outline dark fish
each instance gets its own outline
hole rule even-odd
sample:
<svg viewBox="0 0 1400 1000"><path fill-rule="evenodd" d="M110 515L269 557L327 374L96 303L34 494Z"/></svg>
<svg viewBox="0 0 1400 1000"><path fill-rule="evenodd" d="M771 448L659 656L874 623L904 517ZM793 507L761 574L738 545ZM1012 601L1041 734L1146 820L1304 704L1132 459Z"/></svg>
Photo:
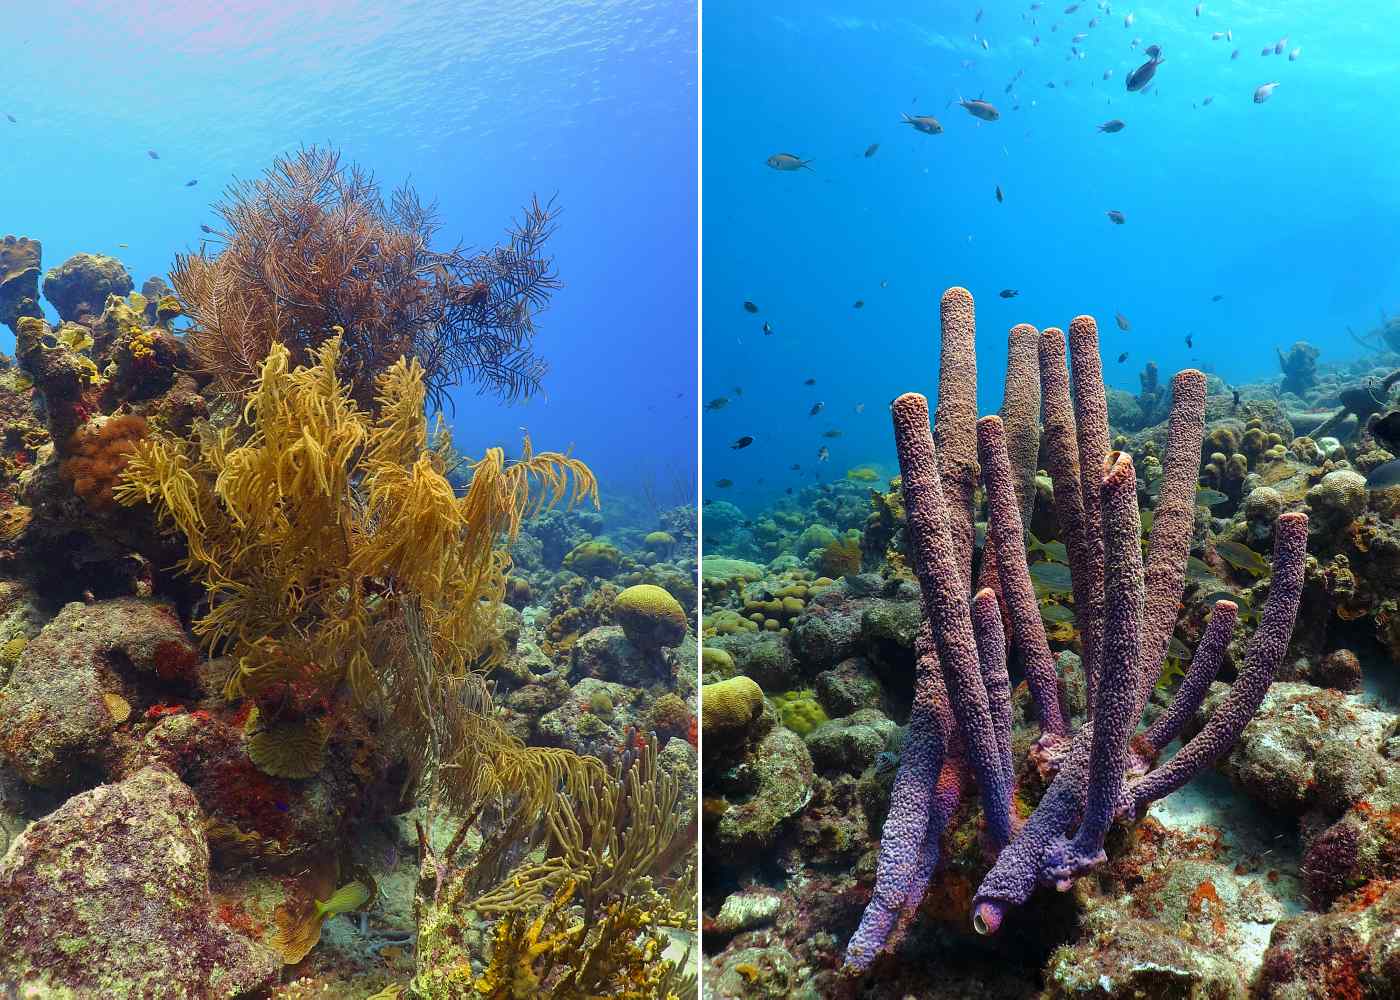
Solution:
<svg viewBox="0 0 1400 1000"><path fill-rule="evenodd" d="M879 147L879 143L873 143L868 146L864 153L864 158L870 158L874 156Z"/></svg>
<svg viewBox="0 0 1400 1000"><path fill-rule="evenodd" d="M823 438L833 439L841 437L843 432L836 429L831 429L822 434Z"/></svg>
<svg viewBox="0 0 1400 1000"><path fill-rule="evenodd" d="M792 495L794 491L793 491L792 487L787 487L785 490L785 494Z"/></svg>
<svg viewBox="0 0 1400 1000"><path fill-rule="evenodd" d="M770 322L765 320L762 325L763 334L771 336L774 332Z"/></svg>
<svg viewBox="0 0 1400 1000"><path fill-rule="evenodd" d="M1217 294L1211 297L1211 302L1217 302L1222 301L1224 297L1223 294Z"/></svg>
<svg viewBox="0 0 1400 1000"><path fill-rule="evenodd" d="M1064 14L1072 14L1079 8L1080 4L1079 3L1071 4L1064 8Z"/></svg>
<svg viewBox="0 0 1400 1000"><path fill-rule="evenodd" d="M739 450L747 447L753 443L754 437L745 435L741 437L734 442L731 446L732 449Z"/></svg>
<svg viewBox="0 0 1400 1000"><path fill-rule="evenodd" d="M748 312L755 315L759 310L759 307L751 301L745 300L742 307Z"/></svg>
<svg viewBox="0 0 1400 1000"><path fill-rule="evenodd" d="M732 480L725 478L717 480L715 485L719 488L728 488L734 485Z"/></svg>
<svg viewBox="0 0 1400 1000"><path fill-rule="evenodd" d="M977 23L982 19L983 13L983 9L979 8L975 16L974 22Z"/></svg>
<svg viewBox="0 0 1400 1000"><path fill-rule="evenodd" d="M1280 55L1283 53L1288 37L1286 35L1277 41L1273 49L1274 55Z"/></svg>
<svg viewBox="0 0 1400 1000"><path fill-rule="evenodd" d="M17 119L11 114L7 113L5 117L6 117L9 122L13 124L17 124Z"/></svg>
<svg viewBox="0 0 1400 1000"><path fill-rule="evenodd" d="M1185 342L1188 349L1193 348L1193 335L1190 333L1188 333L1185 338Z"/></svg>
<svg viewBox="0 0 1400 1000"><path fill-rule="evenodd" d="M737 397L742 397L743 393L742 387L736 386L733 390L734 395Z"/></svg>
<svg viewBox="0 0 1400 1000"><path fill-rule="evenodd" d="M1145 51L1149 56L1149 60L1129 74L1126 81L1127 90L1131 92L1142 90L1154 78L1157 68L1163 60L1160 55L1160 49L1155 45L1150 45Z"/></svg>
<svg viewBox="0 0 1400 1000"><path fill-rule="evenodd" d="M716 411L721 409L728 405L729 401L728 397L718 397L705 403L704 407L705 411Z"/></svg>
<svg viewBox="0 0 1400 1000"><path fill-rule="evenodd" d="M158 152L152 149L147 151L149 158L156 160L160 159Z"/></svg>
<svg viewBox="0 0 1400 1000"><path fill-rule="evenodd" d="M1127 332L1131 330L1131 324L1127 317L1120 312L1116 312L1115 315L1116 324L1120 330Z"/></svg>
<svg viewBox="0 0 1400 1000"><path fill-rule="evenodd" d="M800 471L802 465L795 463L789 468L793 471Z"/></svg>
<svg viewBox="0 0 1400 1000"><path fill-rule="evenodd" d="M805 380L803 384L807 386L813 386L816 384L816 380L814 378L810 378Z"/></svg>
<svg viewBox="0 0 1400 1000"><path fill-rule="evenodd" d="M1125 363L1129 356L1128 352L1124 352L1119 355L1118 359L1118 363Z"/></svg>
<svg viewBox="0 0 1400 1000"><path fill-rule="evenodd" d="M1019 291L1014 289L1003 289L999 294L1000 297L1004 299L1010 299L1016 297L1019 293Z"/></svg>
<svg viewBox="0 0 1400 1000"><path fill-rule="evenodd" d="M1366 477L1366 485L1369 490L1384 490L1400 485L1400 459L1394 459L1374 468Z"/></svg>
<svg viewBox="0 0 1400 1000"><path fill-rule="evenodd" d="M810 169L810 160L803 160L796 156L788 153L780 153L769 156L765 162L770 168L781 171L796 171L800 169Z"/></svg>
<svg viewBox="0 0 1400 1000"><path fill-rule="evenodd" d="M960 105L973 116L981 120L990 122L999 120L1000 115L996 108L988 102L979 99L975 100L959 100Z"/></svg>
<svg viewBox="0 0 1400 1000"><path fill-rule="evenodd" d="M1004 196L1001 188L1000 188L998 184L995 188L995 198L998 203L1002 203L1004 200Z"/></svg>
<svg viewBox="0 0 1400 1000"><path fill-rule="evenodd" d="M198 181L197 179L192 179L187 181L184 186L188 187L192 187L197 185Z"/></svg>
<svg viewBox="0 0 1400 1000"><path fill-rule="evenodd" d="M819 401L814 403L809 412L809 417L815 416L823 409L825 405L823 401Z"/></svg>
<svg viewBox="0 0 1400 1000"><path fill-rule="evenodd" d="M200 224L201 231L207 234L215 234L215 230L205 224Z"/></svg>
<svg viewBox="0 0 1400 1000"><path fill-rule="evenodd" d="M1126 123L1122 120L1114 119L1104 122L1098 126L1098 131L1102 133L1115 133L1120 131L1125 127Z"/></svg>
<svg viewBox="0 0 1400 1000"><path fill-rule="evenodd" d="M1213 103L1213 96L1207 95L1201 102L1202 106L1208 106Z"/></svg>
<svg viewBox="0 0 1400 1000"><path fill-rule="evenodd" d="M931 115L922 115L912 116L906 113L903 116L903 122L924 134L933 135L941 134L943 130L942 125Z"/></svg>
<svg viewBox="0 0 1400 1000"><path fill-rule="evenodd" d="M1105 214L1115 225L1123 225L1126 221L1126 217L1121 211L1115 210L1107 210Z"/></svg>
<svg viewBox="0 0 1400 1000"><path fill-rule="evenodd" d="M1230 57L1231 60L1237 60L1240 54L1240 49L1235 49L1232 53Z"/></svg>
<svg viewBox="0 0 1400 1000"><path fill-rule="evenodd" d="M1232 391L1233 397L1232 410L1238 409L1241 401L1241 394L1240 390L1236 389Z"/></svg>
<svg viewBox="0 0 1400 1000"><path fill-rule="evenodd" d="M857 299L853 304L853 309L862 309L865 303L863 299Z"/></svg>
<svg viewBox="0 0 1400 1000"><path fill-rule="evenodd" d="M825 446L821 446L818 451L817 456L819 462L824 462L829 460L829 449Z"/></svg>

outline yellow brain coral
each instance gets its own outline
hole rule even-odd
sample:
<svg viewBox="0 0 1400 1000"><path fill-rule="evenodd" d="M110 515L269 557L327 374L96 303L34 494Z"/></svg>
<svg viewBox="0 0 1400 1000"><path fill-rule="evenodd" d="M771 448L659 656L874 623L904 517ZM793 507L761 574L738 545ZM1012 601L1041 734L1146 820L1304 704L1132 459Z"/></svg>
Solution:
<svg viewBox="0 0 1400 1000"><path fill-rule="evenodd" d="M727 680L703 686L701 690L702 730L704 738L728 741L743 734L762 713L764 701L763 691L755 681L743 674Z"/></svg>
<svg viewBox="0 0 1400 1000"><path fill-rule="evenodd" d="M639 647L651 649L676 645L684 638L687 627L687 619L683 608L668 591L658 586L647 584L639 584L627 588L620 593L614 602L614 617L622 626L629 640Z"/></svg>

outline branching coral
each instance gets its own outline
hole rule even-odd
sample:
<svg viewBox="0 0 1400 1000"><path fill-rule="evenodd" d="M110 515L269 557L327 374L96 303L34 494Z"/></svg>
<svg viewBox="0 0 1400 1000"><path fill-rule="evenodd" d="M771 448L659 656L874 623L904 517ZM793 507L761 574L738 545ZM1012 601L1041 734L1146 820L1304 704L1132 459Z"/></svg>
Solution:
<svg viewBox="0 0 1400 1000"><path fill-rule="evenodd" d="M344 332L338 372L363 404L373 395L375 378L404 354L419 361L433 403L446 403L448 390L463 379L509 398L528 396L538 388L545 364L532 352L533 318L560 283L544 250L558 215L552 205L533 201L504 244L469 256L460 247L438 252L429 246L438 229L434 211L408 185L396 190L386 206L374 177L355 165L342 166L337 151L312 147L276 160L260 179L236 183L215 208L225 221L222 252L177 257L171 278L194 326L188 337L199 368L215 379L215 389L237 394L252 385L273 343L287 347L295 364L307 363L336 326Z"/></svg>
<svg viewBox="0 0 1400 1000"><path fill-rule="evenodd" d="M508 466L499 448L474 464L467 494L457 497L428 446L423 371L416 361L399 361L378 378L378 417L359 409L339 375L340 339L335 336L319 348L315 365L291 369L288 349L274 345L236 427L218 429L200 424L195 441L158 433L137 445L114 497L123 504L153 503L163 524L182 533L189 549L182 567L206 585L210 607L192 626L208 645L237 659L226 690L230 696L259 695L287 684L328 691L345 678L363 701L378 688L368 646L375 623L392 618L405 595L417 597L440 654L457 667L497 655L494 622L511 560L498 542L514 538L527 511L565 499L596 499L596 482L584 464L563 454L525 452L521 460ZM532 501L531 486L543 487Z"/></svg>

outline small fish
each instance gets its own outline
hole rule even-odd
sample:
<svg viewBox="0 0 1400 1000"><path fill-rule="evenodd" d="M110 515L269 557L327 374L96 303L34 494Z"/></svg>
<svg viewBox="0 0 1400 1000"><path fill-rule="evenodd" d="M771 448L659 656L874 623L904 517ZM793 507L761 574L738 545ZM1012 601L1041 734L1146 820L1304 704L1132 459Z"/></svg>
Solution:
<svg viewBox="0 0 1400 1000"><path fill-rule="evenodd" d="M1194 10L1195 17L1200 18L1204 4L1205 3L1197 3Z"/></svg>
<svg viewBox="0 0 1400 1000"><path fill-rule="evenodd" d="M795 463L790 466L791 471L800 471L802 465Z"/></svg>
<svg viewBox="0 0 1400 1000"><path fill-rule="evenodd" d="M742 387L736 386L733 390L734 395L737 397L742 397L743 393Z"/></svg>
<svg viewBox="0 0 1400 1000"><path fill-rule="evenodd" d="M973 116L981 120L990 122L999 120L1000 115L997 109L987 101L979 100L959 100L960 105Z"/></svg>
<svg viewBox="0 0 1400 1000"><path fill-rule="evenodd" d="M1222 301L1224 297L1223 294L1217 294L1212 296L1211 302L1218 302Z"/></svg>
<svg viewBox="0 0 1400 1000"><path fill-rule="evenodd" d="M17 120L12 114L6 113L5 118L12 124L17 124Z"/></svg>
<svg viewBox="0 0 1400 1000"><path fill-rule="evenodd" d="M1069 5L1064 8L1064 14L1071 14L1078 10L1080 6L1079 2Z"/></svg>
<svg viewBox="0 0 1400 1000"><path fill-rule="evenodd" d="M1106 210L1106 214L1110 221L1117 225L1121 225L1125 224L1126 220L1125 214L1118 210Z"/></svg>
<svg viewBox="0 0 1400 1000"><path fill-rule="evenodd" d="M198 179L191 179L185 183L184 187L192 187L198 184Z"/></svg>
<svg viewBox="0 0 1400 1000"><path fill-rule="evenodd" d="M129 248L129 244L125 243L118 243L117 246L119 248L125 249Z"/></svg>
<svg viewBox="0 0 1400 1000"><path fill-rule="evenodd" d="M832 429L823 433L822 437L830 439L835 439L842 436L843 432L837 429Z"/></svg>
<svg viewBox="0 0 1400 1000"><path fill-rule="evenodd" d="M785 494L792 495L794 491L793 491L792 487L787 487L785 490Z"/></svg>
<svg viewBox="0 0 1400 1000"><path fill-rule="evenodd" d="M1193 348L1193 335L1190 333L1188 333L1185 338L1185 343L1188 348L1189 349Z"/></svg>
<svg viewBox="0 0 1400 1000"><path fill-rule="evenodd" d="M1213 96L1209 95L1202 99L1202 106L1208 106L1213 103Z"/></svg>
<svg viewBox="0 0 1400 1000"><path fill-rule="evenodd" d="M1118 359L1118 363L1125 363L1129 356L1129 352L1124 352L1119 355Z"/></svg>
<svg viewBox="0 0 1400 1000"><path fill-rule="evenodd" d="M1240 54L1240 49L1235 49L1232 53L1230 57L1231 60L1237 60Z"/></svg>
<svg viewBox="0 0 1400 1000"><path fill-rule="evenodd" d="M1202 487L1197 489L1196 496L1196 502L1202 506L1213 507L1230 500L1228 496L1222 492L1208 487Z"/></svg>
<svg viewBox="0 0 1400 1000"><path fill-rule="evenodd" d="M1290 62L1297 61L1301 54L1301 47L1296 47L1290 51L1288 58Z"/></svg>
<svg viewBox="0 0 1400 1000"><path fill-rule="evenodd" d="M1271 82L1259 86L1255 91L1253 97L1254 103L1259 104L1263 103L1269 100L1275 88L1279 85L1278 82Z"/></svg>
<svg viewBox="0 0 1400 1000"><path fill-rule="evenodd" d="M1237 388L1231 391L1233 395L1232 410L1237 410L1241 402L1241 392Z"/></svg>
<svg viewBox="0 0 1400 1000"><path fill-rule="evenodd" d="M746 435L739 438L730 447L735 450L740 450L747 447L753 443L754 437Z"/></svg>
<svg viewBox="0 0 1400 1000"><path fill-rule="evenodd" d="M1288 37L1286 35L1279 39L1276 43L1273 50L1275 55L1281 55L1285 48Z"/></svg>
<svg viewBox="0 0 1400 1000"><path fill-rule="evenodd" d="M1000 291L999 296L1004 299L1010 299L1016 297L1019 293L1019 291L1015 289L1004 289Z"/></svg>
<svg viewBox="0 0 1400 1000"><path fill-rule="evenodd" d="M1123 24L1124 28L1130 28L1133 24L1135 16L1134 13L1130 12L1124 17Z"/></svg>
<svg viewBox="0 0 1400 1000"><path fill-rule="evenodd" d="M810 160L803 160L793 154L785 153L778 153L767 158L766 163L770 168L780 171L796 171L802 169L810 169Z"/></svg>
<svg viewBox="0 0 1400 1000"><path fill-rule="evenodd" d="M899 755L891 751L882 751L877 754L874 766L874 774L879 775L886 775L894 773L898 770L900 759Z"/></svg>
<svg viewBox="0 0 1400 1000"><path fill-rule="evenodd" d="M817 458L818 462L825 462L829 460L829 449L825 446L821 446L817 453Z"/></svg>
<svg viewBox="0 0 1400 1000"><path fill-rule="evenodd" d="M1116 133L1124 129L1127 125L1124 121L1117 119L1113 119L1103 123L1098 126L1098 131L1102 133Z"/></svg>
<svg viewBox="0 0 1400 1000"><path fill-rule="evenodd" d="M1400 459L1394 459L1374 468L1366 477L1366 487L1371 490L1385 490L1400 485Z"/></svg>
<svg viewBox="0 0 1400 1000"><path fill-rule="evenodd" d="M994 192L996 201L999 203L1003 203L1004 199L1004 195L999 185L997 185Z"/></svg>
<svg viewBox="0 0 1400 1000"><path fill-rule="evenodd" d="M210 234L215 234L216 231L211 227L206 224L201 224L200 228L203 233Z"/></svg>
<svg viewBox="0 0 1400 1000"><path fill-rule="evenodd" d="M1120 312L1116 312L1115 315L1116 324L1121 331L1127 332L1131 330L1131 324L1127 317Z"/></svg>
<svg viewBox="0 0 1400 1000"><path fill-rule="evenodd" d="M727 397L718 397L705 403L704 408L706 412L718 411L728 405L729 401Z"/></svg>
<svg viewBox="0 0 1400 1000"><path fill-rule="evenodd" d="M854 411L857 414L862 414L865 408L865 403L859 403L855 404Z"/></svg>
<svg viewBox="0 0 1400 1000"><path fill-rule="evenodd" d="M975 23L979 23L982 18L983 14L983 9L979 8L976 13L974 20Z"/></svg>
<svg viewBox="0 0 1400 1000"><path fill-rule="evenodd" d="M765 320L762 325L762 330L765 336L769 336L773 335L774 331L770 322Z"/></svg>
<svg viewBox="0 0 1400 1000"><path fill-rule="evenodd" d="M1267 56L1273 53L1273 46L1265 46L1261 51L1261 56Z"/></svg>
<svg viewBox="0 0 1400 1000"><path fill-rule="evenodd" d="M1154 77L1158 66L1163 62L1159 47L1154 44L1147 47L1145 51L1149 57L1148 61L1137 68L1127 77L1126 84L1127 90L1131 92L1143 90Z"/></svg>
<svg viewBox="0 0 1400 1000"><path fill-rule="evenodd" d="M865 303L863 299L857 299L853 304L852 308L857 309L862 309Z"/></svg>
<svg viewBox="0 0 1400 1000"><path fill-rule="evenodd" d="M1214 570L1205 562L1196 556L1189 556L1187 562L1187 579L1199 582L1207 582L1218 585L1220 581Z"/></svg>
<svg viewBox="0 0 1400 1000"><path fill-rule="evenodd" d="M1112 78L1113 74L1113 70L1111 68L1105 70L1103 74L1102 79L1106 81Z"/></svg>
<svg viewBox="0 0 1400 1000"><path fill-rule="evenodd" d="M1081 32L1074 35L1071 40L1073 44L1078 44L1088 37L1087 33Z"/></svg>
<svg viewBox="0 0 1400 1000"><path fill-rule="evenodd" d="M1212 33L1211 38L1212 41L1219 40L1223 39L1225 36L1225 32L1221 31L1217 31Z"/></svg>
<svg viewBox="0 0 1400 1000"><path fill-rule="evenodd" d="M821 412L825 405L824 401L819 401L814 403L809 412L809 417L815 416Z"/></svg>
<svg viewBox="0 0 1400 1000"><path fill-rule="evenodd" d="M160 158L158 152L150 148L147 152L148 156L153 160L159 160Z"/></svg>
<svg viewBox="0 0 1400 1000"><path fill-rule="evenodd" d="M755 314L759 311L759 307L751 301L745 300L743 304L745 311L751 314Z"/></svg>
<svg viewBox="0 0 1400 1000"><path fill-rule="evenodd" d="M1262 576L1268 574L1269 568L1261 555L1239 541L1226 540L1215 542L1215 549L1218 556L1234 568L1242 570L1254 576Z"/></svg>
<svg viewBox="0 0 1400 1000"><path fill-rule="evenodd" d="M810 378L805 380L803 384L807 386L815 386L816 382L815 378Z"/></svg>
<svg viewBox="0 0 1400 1000"><path fill-rule="evenodd" d="M879 147L879 143L873 143L868 146L864 153L864 157L868 159L874 156Z"/></svg>
<svg viewBox="0 0 1400 1000"><path fill-rule="evenodd" d="M732 487L734 484L732 480L725 478L721 478L715 482L716 487L723 489Z"/></svg>
<svg viewBox="0 0 1400 1000"><path fill-rule="evenodd" d="M980 42L981 47L984 51L989 49L989 45L987 40L984 37Z"/></svg>
<svg viewBox="0 0 1400 1000"><path fill-rule="evenodd" d="M912 116L906 113L903 116L903 123L907 124L923 134L934 135L941 134L943 130L942 125L931 115L920 115Z"/></svg>
<svg viewBox="0 0 1400 1000"><path fill-rule="evenodd" d="M881 280L879 287L883 289L888 287L889 283L888 280Z"/></svg>

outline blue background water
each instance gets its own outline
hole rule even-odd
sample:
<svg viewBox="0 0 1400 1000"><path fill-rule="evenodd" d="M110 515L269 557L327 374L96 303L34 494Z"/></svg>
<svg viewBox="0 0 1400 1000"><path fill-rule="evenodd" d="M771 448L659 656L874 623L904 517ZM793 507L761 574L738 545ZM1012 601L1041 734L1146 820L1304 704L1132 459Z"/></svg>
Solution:
<svg viewBox="0 0 1400 1000"><path fill-rule="evenodd" d="M937 297L949 284L967 285L977 298L980 406L987 413L1000 406L1006 332L1015 322L1062 326L1086 311L1098 317L1109 384L1135 392L1144 361L1154 358L1165 376L1189 364L1208 366L1229 383L1277 374L1276 348L1304 338L1321 347L1323 363L1362 353L1344 329L1368 330L1400 307L1400 265L1394 251L1400 219L1400 4L1385 0L1332 3L1207 1L1198 19L1191 0L1113 4L1110 16L1089 1L1067 16L1064 3L989 3L977 24L978 2L909 4L790 2L751 5L711 0L704 17L704 398L730 397L728 407L703 416L705 497L731 499L752 511L786 486L809 481L820 445L831 448L827 479L872 460L893 472L887 402L903 391L937 388ZM1154 41L1166 56L1150 94L1127 93L1124 80ZM958 96L991 100L1003 113L995 123L979 123L955 103ZM777 151L812 159L812 171L776 172L764 160ZM935 115L946 132L930 137L899 123L902 113ZM1253 104L1257 85L1279 81L1271 101ZM1128 123L1118 134L1099 134L1095 126L1115 117ZM757 439L746 451L728 447L743 434ZM1085 58L1067 61L1077 31ZM1110 224L1107 209L1123 210L1127 224ZM1131 332L1116 329L1115 311L1129 317ZM1286 34L1283 56L1271 49Z"/></svg>
<svg viewBox="0 0 1400 1000"><path fill-rule="evenodd" d="M538 323L537 351L551 363L544 397L512 408L466 390L456 399L455 437L467 455L499 442L515 454L525 426L539 448L573 448L601 477L605 497L653 477L664 491L693 478L695 461L697 76L694 4L629 0L607 4L529 0L506 4L452 0L316 0L294 3L242 0L220 4L149 0L0 5L5 71L0 110L19 122L0 121L0 231L41 239L46 269L83 250L118 255L139 286L149 275L167 273L174 253L197 245L212 202L231 178L256 176L275 156L307 143L329 143L376 173L387 191L410 175L421 196L439 200L443 244L493 245L533 193L557 194L564 211L552 247L564 285Z"/></svg>

